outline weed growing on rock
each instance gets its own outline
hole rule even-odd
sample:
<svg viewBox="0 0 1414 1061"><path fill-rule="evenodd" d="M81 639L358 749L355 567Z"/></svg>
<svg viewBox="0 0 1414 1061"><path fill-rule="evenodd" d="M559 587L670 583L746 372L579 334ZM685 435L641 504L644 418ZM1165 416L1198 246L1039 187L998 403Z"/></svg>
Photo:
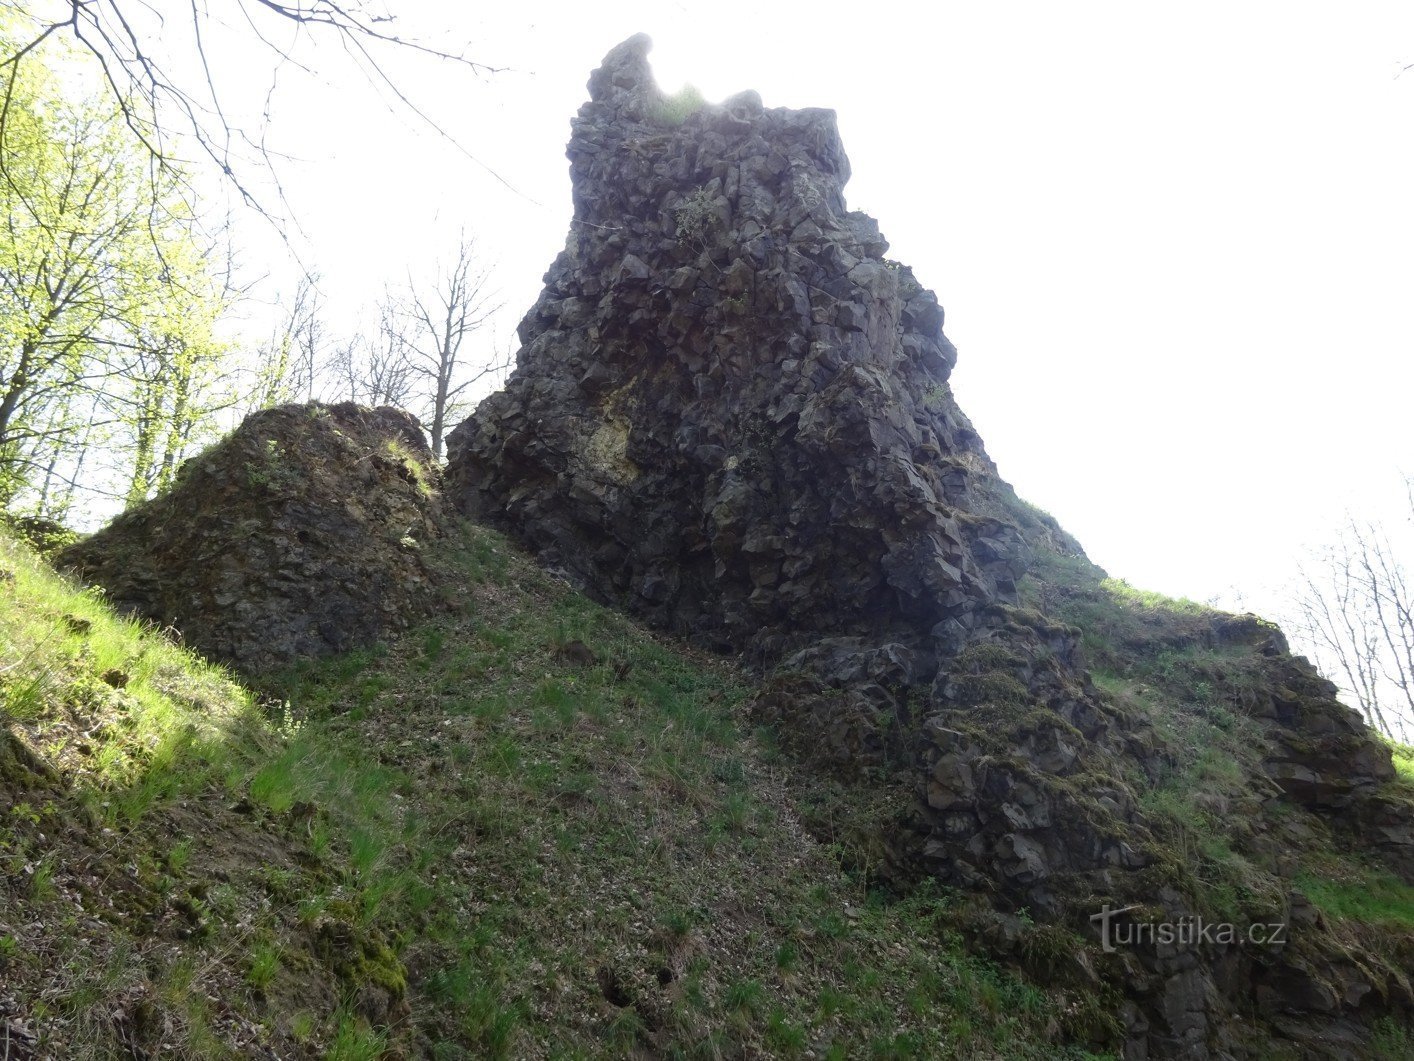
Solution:
<svg viewBox="0 0 1414 1061"><path fill-rule="evenodd" d="M687 84L674 94L660 94L650 106L650 118L654 123L667 128L676 128L682 125L689 117L702 109L706 103L705 97L694 85Z"/></svg>

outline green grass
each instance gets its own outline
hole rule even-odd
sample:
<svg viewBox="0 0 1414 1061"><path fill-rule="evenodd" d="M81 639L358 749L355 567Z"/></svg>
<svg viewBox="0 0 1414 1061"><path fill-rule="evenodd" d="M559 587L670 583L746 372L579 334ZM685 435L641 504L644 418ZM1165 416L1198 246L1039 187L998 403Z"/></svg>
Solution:
<svg viewBox="0 0 1414 1061"><path fill-rule="evenodd" d="M1386 872L1373 871L1357 872L1347 871L1338 877L1322 876L1310 871L1297 877L1296 883L1313 905L1328 915L1339 919L1396 929L1414 929L1414 888Z"/></svg>
<svg viewBox="0 0 1414 1061"><path fill-rule="evenodd" d="M341 1013L334 1038L325 1056L327 1061L377 1061L384 1056L386 1045L386 1036L371 1027L365 1019L350 1013Z"/></svg>
<svg viewBox="0 0 1414 1061"><path fill-rule="evenodd" d="M249 968L246 977L247 982L258 991L263 991L273 982L281 967L279 948L271 941L263 941L256 944L250 952Z"/></svg>
<svg viewBox="0 0 1414 1061"><path fill-rule="evenodd" d="M672 95L662 94L653 104L651 114L654 121L661 125L672 128L680 126L693 114L705 107L706 101L701 92L694 85L688 84Z"/></svg>
<svg viewBox="0 0 1414 1061"><path fill-rule="evenodd" d="M1171 598L1163 594L1134 587L1124 579L1106 578L1100 582L1100 587L1117 605L1181 615L1207 616L1212 614L1214 609L1185 598Z"/></svg>
<svg viewBox="0 0 1414 1061"><path fill-rule="evenodd" d="M1407 784L1414 785L1414 746L1406 745L1392 741L1387 741L1396 773L1399 779Z"/></svg>
<svg viewBox="0 0 1414 1061"><path fill-rule="evenodd" d="M137 817L160 794L199 787L230 760L226 749L231 732L255 722L254 698L221 670L178 648L160 633L136 621L116 618L98 595L78 589L58 577L22 545L0 535L0 568L10 574L5 604L0 613L0 688L4 705L0 721L27 724L29 733L44 732L56 762L82 768L88 787L108 790L115 797L104 804L114 822ZM91 735L97 728L118 739L87 743L92 753L83 752L73 726L80 711Z"/></svg>
<svg viewBox="0 0 1414 1061"><path fill-rule="evenodd" d="M390 438L384 443L387 456L396 461L402 466L406 475L424 497L430 497L436 492L432 480L432 470L428 464L429 459L418 454L405 442L400 438Z"/></svg>
<svg viewBox="0 0 1414 1061"><path fill-rule="evenodd" d="M1414 1057L1414 1034L1408 1028L1400 1026L1393 1017L1387 1017L1375 1022L1371 1045L1374 1056L1380 1058L1407 1058Z"/></svg>
<svg viewBox="0 0 1414 1061"><path fill-rule="evenodd" d="M1200 603L1139 589L1122 580L1108 577L1104 571L1081 556L1042 547L1035 550L1029 570L1019 586L1022 605L1079 628L1092 666L1128 674L1136 667L1167 653L1189 652L1210 642L1213 621L1221 617L1220 613Z"/></svg>
<svg viewBox="0 0 1414 1061"><path fill-rule="evenodd" d="M476 528L427 552L462 593L447 616L379 649L299 666L264 679L264 700L148 629L113 618L98 598L79 592L9 545L0 566L16 569L18 596L0 619L0 635L25 664L5 676L7 691L43 672L46 681L22 696L24 743L58 763L82 754L88 781L70 790L56 782L11 803L0 855L37 867L25 923L65 924L68 896L89 887L70 871L105 834L113 871L131 877L141 915L173 924L183 964L117 916L99 937L29 938L0 923L20 989L64 994L72 1021L120 1007L126 985L151 983L166 1022L149 1049L204 1056L222 1051L207 995L235 1007L283 1053L371 1059L419 1038L439 1057L603 1056L650 1048L684 1056L801 1056L816 1043L834 1056L1061 1056L1047 1029L1066 1026L1073 1001L977 961L953 942L951 899L869 897L867 871L844 873L839 857L865 867L874 856L849 830L877 810L851 806L844 789L790 780L769 740L746 721L747 679L728 666L674 648L546 578L496 535ZM95 832L74 837L48 862L40 839L77 805L92 807ZM89 1058L113 1053L115 1028L84 1023ZM125 688L93 687L96 667L123 669ZM802 814L838 838L823 846L804 833ZM563 646L582 640L597 662L567 659ZM82 739L96 717L111 722L98 737ZM60 953L58 968L29 956ZM69 613L92 626L72 634Z"/></svg>

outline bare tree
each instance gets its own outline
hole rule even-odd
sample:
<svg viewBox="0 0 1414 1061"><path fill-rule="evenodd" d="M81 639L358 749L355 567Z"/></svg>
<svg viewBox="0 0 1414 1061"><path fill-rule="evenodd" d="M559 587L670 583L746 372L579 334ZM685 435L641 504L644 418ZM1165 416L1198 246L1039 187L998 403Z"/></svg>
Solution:
<svg viewBox="0 0 1414 1061"><path fill-rule="evenodd" d="M380 319L372 334L360 333L341 344L334 354L333 361L343 391L349 400L371 406L391 405L405 407L415 403L417 385L403 340L389 304L386 300L380 308Z"/></svg>
<svg viewBox="0 0 1414 1061"><path fill-rule="evenodd" d="M1303 565L1294 594L1295 634L1309 645L1319 665L1339 678L1370 725L1391 738L1408 739L1410 722L1414 720L1414 593L1390 536L1378 526L1349 519L1335 541L1317 552L1311 564ZM1410 486L1410 515L1414 518L1414 486Z"/></svg>
<svg viewBox="0 0 1414 1061"><path fill-rule="evenodd" d="M1392 690L1391 698L1401 714L1414 718L1414 615L1411 611L1414 602L1406 574L1387 535L1372 526L1352 526L1358 557L1361 589L1366 597L1380 643L1377 659L1383 680Z"/></svg>
<svg viewBox="0 0 1414 1061"><path fill-rule="evenodd" d="M500 307L488 289L489 271L477 265L474 242L462 235L451 263L439 266L432 284L421 288L410 276L405 290L386 299L385 328L396 330L402 341L403 358L420 399L418 411L428 429L435 456L443 456L445 435L463 394L475 383L504 369L500 358L491 358L472 365L467 359L467 341Z"/></svg>
<svg viewBox="0 0 1414 1061"><path fill-rule="evenodd" d="M238 415L244 416L255 411L299 399L311 400L323 390L328 369L324 358L329 344L317 274L305 274L298 282L286 309L276 320L268 337L248 352L250 362L245 369L246 381L241 399L237 404Z"/></svg>
<svg viewBox="0 0 1414 1061"><path fill-rule="evenodd" d="M1297 636L1309 644L1321 668L1338 677L1345 689L1351 693L1368 724L1387 734L1391 731L1379 704L1378 637L1359 579L1358 562L1345 535L1338 542L1319 551L1313 563L1301 565L1295 601Z"/></svg>
<svg viewBox="0 0 1414 1061"><path fill-rule="evenodd" d="M209 0L57 0L49 6L16 0L0 0L0 11L13 26L14 42L0 45L0 76L11 79L49 38L66 38L97 61L104 82L130 133L160 170L170 170L183 153L182 142L191 144L228 179L245 202L273 217L251 180L254 171L273 173L275 159L265 135L280 69L287 66L310 72L303 43L326 39L339 43L344 56L370 85L391 95L407 112L445 136L440 126L401 89L387 69L387 57L396 50L461 65L476 74L496 72L461 53L400 35L388 6L376 0L229 0L213 10ZM243 121L232 98L239 93L233 78L212 61L212 44L240 33L269 52L271 59L262 117ZM13 101L8 91L0 101L0 143L4 143ZM250 80L248 70L241 72L242 86ZM0 153L0 174L5 173L5 158Z"/></svg>

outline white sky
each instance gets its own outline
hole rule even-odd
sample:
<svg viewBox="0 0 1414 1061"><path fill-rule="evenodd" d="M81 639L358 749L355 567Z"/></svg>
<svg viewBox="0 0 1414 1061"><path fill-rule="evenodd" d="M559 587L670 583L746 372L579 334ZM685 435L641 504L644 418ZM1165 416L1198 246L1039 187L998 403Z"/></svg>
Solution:
<svg viewBox="0 0 1414 1061"><path fill-rule="evenodd" d="M564 145L588 75L611 46L640 29L654 36L657 79L669 91L690 80L712 100L755 87L768 105L835 107L853 167L848 203L877 217L893 249L941 299L960 358L954 388L1004 474L1026 497L1054 513L1109 572L1146 587L1201 599L1238 589L1260 611L1291 573L1303 543L1318 541L1345 511L1392 513L1401 502L1400 470L1414 471L1409 409L1414 357L1414 69L1414 4L1347 2L788 4L718 2L518 5L490 15L479 4L423 2L393 3L406 24L505 72L480 78L425 58L393 59L389 68L403 88L514 191L367 89L330 45L312 52L328 85L285 71L275 101L272 142L300 157L281 168L307 262L320 270L340 328L410 269L420 274L466 230L476 233L508 306L497 328L504 347L564 240L571 208ZM263 91L270 55L231 45L216 59ZM248 224L246 266L288 275L266 234Z"/></svg>

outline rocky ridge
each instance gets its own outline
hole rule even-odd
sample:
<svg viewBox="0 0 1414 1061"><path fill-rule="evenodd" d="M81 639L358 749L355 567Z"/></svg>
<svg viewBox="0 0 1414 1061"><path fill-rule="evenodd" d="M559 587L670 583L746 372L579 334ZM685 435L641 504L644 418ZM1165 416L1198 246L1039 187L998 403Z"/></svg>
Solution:
<svg viewBox="0 0 1414 1061"><path fill-rule="evenodd" d="M1270 625L1256 619L1137 604L1118 596L1068 536L1015 499L947 385L955 359L937 299L887 252L875 222L844 205L849 168L831 111L768 109L750 92L684 116L653 84L641 35L615 48L593 75L569 145L575 212L569 238L523 324L515 374L451 435L448 493L463 513L504 528L591 593L716 650L741 653L765 672L755 710L809 761L862 787L901 786L914 796L911 812L876 824L890 883L906 889L927 876L990 896L995 913L977 935L1039 976L1070 978L1115 1001L1088 1040L1139 1057L1261 1056L1276 1039L1297 1056L1362 1056L1374 1020L1410 1018L1408 935L1363 949L1315 915L1295 882L1303 864L1335 845L1410 879L1409 791L1395 783L1389 753ZM1150 925L1219 914L1246 924L1265 919L1293 927L1289 945L1258 948L1219 943L1137 945L1114 954L1098 946L1090 917L1106 905ZM1172 778L1201 782L1209 765L1196 741L1211 742L1230 787L1212 794L1230 802L1203 812L1227 853L1194 853ZM1098 685L1083 641L1106 638L1109 687ZM1122 638L1106 624L1116 615L1145 618Z"/></svg>
<svg viewBox="0 0 1414 1061"><path fill-rule="evenodd" d="M103 588L117 608L178 631L186 643L249 674L304 658L316 658L368 646L435 607L437 596L420 548L443 533L443 512L437 487L440 474L416 419L396 409L311 403L273 408L252 415L226 439L186 463L170 491L117 517L109 526L58 553L56 564Z"/></svg>

